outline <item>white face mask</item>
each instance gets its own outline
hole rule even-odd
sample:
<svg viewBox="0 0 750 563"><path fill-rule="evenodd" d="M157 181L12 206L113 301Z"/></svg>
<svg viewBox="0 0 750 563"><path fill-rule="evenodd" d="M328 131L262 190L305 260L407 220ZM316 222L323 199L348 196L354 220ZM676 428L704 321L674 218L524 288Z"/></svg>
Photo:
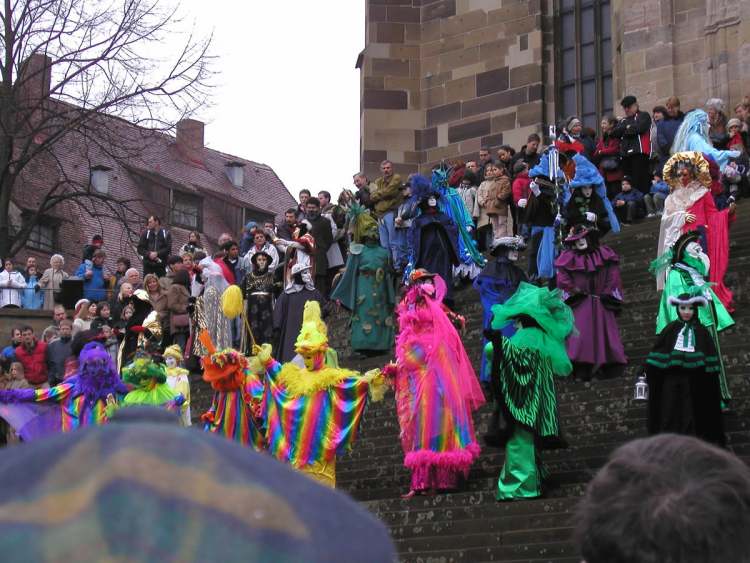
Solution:
<svg viewBox="0 0 750 563"><path fill-rule="evenodd" d="M690 242L686 247L685 252L690 256L699 260L703 263L707 270L710 269L710 260L708 256L703 252L701 245L697 242Z"/></svg>
<svg viewBox="0 0 750 563"><path fill-rule="evenodd" d="M165 360L165 363L168 368L172 368L177 367L177 362L175 358L171 357L167 357Z"/></svg>
<svg viewBox="0 0 750 563"><path fill-rule="evenodd" d="M435 198L433 197L431 197L427 199L428 206L432 207L436 207L437 206L437 202Z"/></svg>
<svg viewBox="0 0 750 563"><path fill-rule="evenodd" d="M587 198L591 196L593 192L593 188L589 186L588 186L581 188L581 191L584 197L588 197Z"/></svg>
<svg viewBox="0 0 750 563"><path fill-rule="evenodd" d="M513 249L509 249L511 250L508 250L507 255L508 260L513 261L517 261L518 259L518 250Z"/></svg>
<svg viewBox="0 0 750 563"><path fill-rule="evenodd" d="M575 249L580 250L586 250L588 247L588 243L586 237L578 239L574 242L574 245Z"/></svg>

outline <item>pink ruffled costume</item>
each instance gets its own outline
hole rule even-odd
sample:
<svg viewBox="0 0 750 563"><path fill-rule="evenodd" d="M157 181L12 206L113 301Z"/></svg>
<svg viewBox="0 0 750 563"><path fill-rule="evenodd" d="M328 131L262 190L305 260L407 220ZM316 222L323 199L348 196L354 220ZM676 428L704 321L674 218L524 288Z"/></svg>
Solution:
<svg viewBox="0 0 750 563"><path fill-rule="evenodd" d="M433 285L414 285L397 308L400 330L396 345L397 366L394 373L397 411L401 432L401 441L405 456L404 465L412 471L411 486L413 491L432 489L455 489L459 483L460 476L467 477L471 466L479 455L480 448L476 441L472 415L485 401L475 373L467 356L459 335L443 310L442 299L446 290L444 281L437 275Z"/></svg>

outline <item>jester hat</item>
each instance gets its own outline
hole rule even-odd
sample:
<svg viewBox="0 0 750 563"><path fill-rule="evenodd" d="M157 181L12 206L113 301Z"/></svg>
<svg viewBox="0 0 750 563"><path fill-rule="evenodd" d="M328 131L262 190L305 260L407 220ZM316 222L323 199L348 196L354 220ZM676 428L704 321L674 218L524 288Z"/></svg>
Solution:
<svg viewBox="0 0 750 563"><path fill-rule="evenodd" d="M298 337L295 343L295 351L304 357L313 355L320 352L323 353L328 349L328 341L327 328L321 317L321 311L319 302L312 300L306 302L304 308L302 326Z"/></svg>

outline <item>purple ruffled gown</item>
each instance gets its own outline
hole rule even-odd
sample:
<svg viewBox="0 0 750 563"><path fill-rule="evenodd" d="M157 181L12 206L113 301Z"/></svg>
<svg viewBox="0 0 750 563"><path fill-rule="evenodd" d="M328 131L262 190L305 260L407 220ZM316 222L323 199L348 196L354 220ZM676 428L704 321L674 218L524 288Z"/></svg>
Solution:
<svg viewBox="0 0 750 563"><path fill-rule="evenodd" d="M563 293L563 297L573 310L577 332L567 338L567 351L571 362L579 364L589 364L593 366L592 372L596 372L602 366L613 364L627 364L627 358L625 354L615 313L621 305L623 298L618 255L609 246L601 245L583 252L570 249L563 251L555 262L557 273L557 286Z"/></svg>

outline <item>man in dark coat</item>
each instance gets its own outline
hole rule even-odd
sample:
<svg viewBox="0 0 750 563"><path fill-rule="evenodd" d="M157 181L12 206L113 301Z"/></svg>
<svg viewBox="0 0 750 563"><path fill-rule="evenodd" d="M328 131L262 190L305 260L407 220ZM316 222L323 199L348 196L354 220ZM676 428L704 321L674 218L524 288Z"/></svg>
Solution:
<svg viewBox="0 0 750 563"><path fill-rule="evenodd" d="M330 220L321 215L320 199L313 197L309 197L306 203L306 215L307 219L310 224L310 233L314 239L315 243L314 265L315 279L315 286L326 298L329 292L328 283L328 266L327 253L333 242L333 233Z"/></svg>
<svg viewBox="0 0 750 563"><path fill-rule="evenodd" d="M171 253L172 241L170 232L161 226L161 222L159 216L152 215L148 217L147 228L142 234L139 241L137 249L138 254L142 257L143 263L143 276L152 273L162 278L166 273L166 262L168 257Z"/></svg>
<svg viewBox="0 0 750 563"><path fill-rule="evenodd" d="M611 136L621 139L622 168L625 175L630 176L633 180L633 187L644 194L649 193L651 180L650 169L650 154L651 150L650 141L651 118L648 113L640 111L636 97L628 94L622 99L621 104L626 114L612 130Z"/></svg>

